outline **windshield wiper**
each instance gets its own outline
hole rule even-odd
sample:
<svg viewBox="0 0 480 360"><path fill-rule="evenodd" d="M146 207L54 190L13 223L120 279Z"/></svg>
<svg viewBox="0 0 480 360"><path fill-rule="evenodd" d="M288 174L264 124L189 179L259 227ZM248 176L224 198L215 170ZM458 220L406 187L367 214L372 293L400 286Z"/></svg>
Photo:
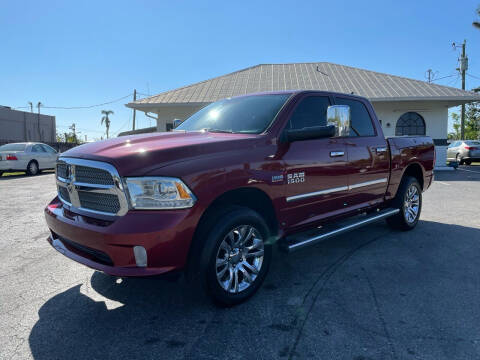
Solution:
<svg viewBox="0 0 480 360"><path fill-rule="evenodd" d="M231 130L217 129L210 129L206 128L202 130L210 132L225 133L233 133L233 130L229 129Z"/></svg>

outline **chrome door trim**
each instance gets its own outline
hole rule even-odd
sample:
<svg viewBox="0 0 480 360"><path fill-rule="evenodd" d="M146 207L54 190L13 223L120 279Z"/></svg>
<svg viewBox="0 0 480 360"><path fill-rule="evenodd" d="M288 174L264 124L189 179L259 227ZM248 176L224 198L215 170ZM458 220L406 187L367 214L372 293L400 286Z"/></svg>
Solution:
<svg viewBox="0 0 480 360"><path fill-rule="evenodd" d="M376 184L385 183L388 181L388 178L383 178L375 180L359 183L351 185L348 186L349 190L351 190L357 188L374 185Z"/></svg>
<svg viewBox="0 0 480 360"><path fill-rule="evenodd" d="M375 180L359 183L351 185L333 188L318 191L291 196L286 198L286 201L289 202L303 199L316 196L328 194L342 191L355 189L357 188L369 186L388 182L388 178L381 178Z"/></svg>
<svg viewBox="0 0 480 360"><path fill-rule="evenodd" d="M348 186L341 186L343 187L339 187L322 190L314 192L301 194L292 196L286 198L287 202L295 201L298 200L315 196L328 194L332 193L337 192L348 190Z"/></svg>

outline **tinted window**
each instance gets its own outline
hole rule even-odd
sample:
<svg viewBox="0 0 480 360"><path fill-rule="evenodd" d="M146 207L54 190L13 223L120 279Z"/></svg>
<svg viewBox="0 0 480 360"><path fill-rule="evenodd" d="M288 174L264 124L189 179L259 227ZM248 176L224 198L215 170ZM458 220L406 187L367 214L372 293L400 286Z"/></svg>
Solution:
<svg viewBox="0 0 480 360"><path fill-rule="evenodd" d="M26 144L7 144L0 146L0 151L24 151L26 146Z"/></svg>
<svg viewBox="0 0 480 360"><path fill-rule="evenodd" d="M40 146L42 146L44 150L48 153L56 153L56 151L51 147L47 145L43 144Z"/></svg>
<svg viewBox="0 0 480 360"><path fill-rule="evenodd" d="M311 96L302 100L301 102L295 109L289 120L287 127L289 129L300 129L308 127L319 126L326 126L327 124L326 116L327 112L327 109L330 104L329 97L320 96Z"/></svg>
<svg viewBox="0 0 480 360"><path fill-rule="evenodd" d="M38 145L34 145L32 148L32 152L45 152L45 151L42 146L41 146L37 144Z"/></svg>
<svg viewBox="0 0 480 360"><path fill-rule="evenodd" d="M248 96L221 100L205 107L181 123L175 130L196 131L206 129L212 132L260 133L264 131L273 120L283 105L290 96L290 94L277 94L273 95L266 95Z"/></svg>
<svg viewBox="0 0 480 360"><path fill-rule="evenodd" d="M480 145L480 141L466 141L464 142L468 145Z"/></svg>
<svg viewBox="0 0 480 360"><path fill-rule="evenodd" d="M336 98L336 104L341 105L347 105L350 107L351 121L351 127L353 131L350 132L350 136L374 136L375 134L374 128L369 114L365 105L361 102L356 100L341 98Z"/></svg>

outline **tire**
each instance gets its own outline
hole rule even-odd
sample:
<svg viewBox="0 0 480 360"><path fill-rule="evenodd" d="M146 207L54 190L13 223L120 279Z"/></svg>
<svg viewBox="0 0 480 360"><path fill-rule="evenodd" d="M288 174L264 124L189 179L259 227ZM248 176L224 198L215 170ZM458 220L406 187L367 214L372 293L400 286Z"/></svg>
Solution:
<svg viewBox="0 0 480 360"><path fill-rule="evenodd" d="M0 178L2 176L4 172L2 171L0 171Z"/></svg>
<svg viewBox="0 0 480 360"><path fill-rule="evenodd" d="M266 223L258 213L248 208L235 206L222 211L222 215L215 218L206 234L206 239L202 253L201 270L201 276L204 282L204 288L215 303L221 306L233 306L246 300L258 290L266 277L271 261L272 250L271 245L267 245L267 241L270 235L269 229Z"/></svg>
<svg viewBox="0 0 480 360"><path fill-rule="evenodd" d="M38 164L35 160L31 160L28 164L27 166L26 173L31 176L35 176L36 175L39 173L39 169Z"/></svg>
<svg viewBox="0 0 480 360"><path fill-rule="evenodd" d="M472 161L473 160L466 160L463 162L467 165L471 165Z"/></svg>
<svg viewBox="0 0 480 360"><path fill-rule="evenodd" d="M456 156L456 160L459 165L463 165L464 162L460 156L460 154L457 154Z"/></svg>
<svg viewBox="0 0 480 360"><path fill-rule="evenodd" d="M387 218L388 225L395 229L406 231L411 230L416 227L420 216L422 204L422 190L420 185L416 178L407 176L402 179L395 198L391 207L400 209L399 213L391 217Z"/></svg>

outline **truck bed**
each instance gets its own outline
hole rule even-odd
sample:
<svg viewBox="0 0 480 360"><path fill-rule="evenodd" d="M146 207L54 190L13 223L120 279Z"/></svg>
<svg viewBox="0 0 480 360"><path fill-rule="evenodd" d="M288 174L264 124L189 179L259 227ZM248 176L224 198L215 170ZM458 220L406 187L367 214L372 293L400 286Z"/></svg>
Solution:
<svg viewBox="0 0 480 360"><path fill-rule="evenodd" d="M386 137L391 156L391 173L386 198L390 199L394 197L396 193L404 171L408 165L415 164L415 166L420 166L424 173L424 177L422 186L424 191L430 186L432 180L435 154L434 144L432 139L427 136L403 136L399 137Z"/></svg>

